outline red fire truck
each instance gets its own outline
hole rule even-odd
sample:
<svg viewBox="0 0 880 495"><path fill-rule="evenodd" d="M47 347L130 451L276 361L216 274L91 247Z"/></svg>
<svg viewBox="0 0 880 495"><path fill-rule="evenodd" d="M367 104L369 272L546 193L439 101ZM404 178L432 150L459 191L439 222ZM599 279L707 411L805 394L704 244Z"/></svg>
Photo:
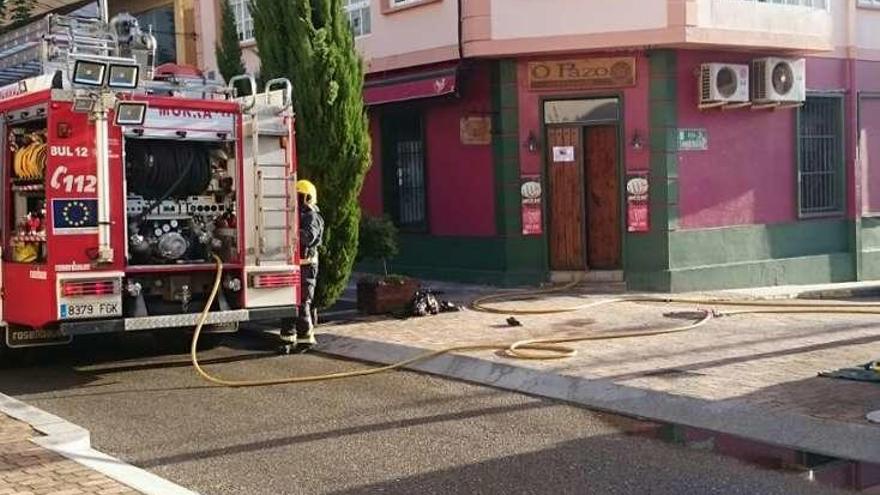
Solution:
<svg viewBox="0 0 880 495"><path fill-rule="evenodd" d="M253 77L239 76L228 85L213 85L197 72L154 67L156 40L140 28L133 17L123 14L111 19L87 19L54 15L46 18L12 61L0 54L0 75L9 76L11 68L24 67L38 74L0 87L0 137L3 141L0 229L2 236L2 299L3 343L10 348L68 343L78 335L163 329L168 332L193 327L205 305L216 274L216 257L223 261L223 285L208 316L205 332L236 332L239 323L251 320L289 320L295 317L299 301L299 262L296 244L296 158L290 83L284 79L267 82L265 92L257 93ZM234 87L250 88L240 98Z"/></svg>

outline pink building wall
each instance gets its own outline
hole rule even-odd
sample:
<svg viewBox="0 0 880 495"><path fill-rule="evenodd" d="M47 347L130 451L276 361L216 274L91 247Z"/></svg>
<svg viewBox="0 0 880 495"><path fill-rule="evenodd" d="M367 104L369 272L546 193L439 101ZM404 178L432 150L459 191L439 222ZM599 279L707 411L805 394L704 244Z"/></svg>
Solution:
<svg viewBox="0 0 880 495"><path fill-rule="evenodd" d="M864 204L865 213L880 213L880 169L880 132L880 98L862 99L861 106L860 127L863 131L865 139L864 149L867 153L862 159L863 172L865 177Z"/></svg>
<svg viewBox="0 0 880 495"><path fill-rule="evenodd" d="M859 106L859 129L864 132L865 143L863 143L863 149L866 153L861 160L861 172L864 176L863 182L865 186L862 192L863 200L859 205L865 214L871 214L880 213L880 63L863 61L858 63L856 69L856 79L860 88L861 100Z"/></svg>
<svg viewBox="0 0 880 495"><path fill-rule="evenodd" d="M382 154L381 143L381 123L379 117L379 113L374 110L369 112L369 119L371 143L371 155L372 159L371 166L366 175L360 197L360 202L363 214L371 216L381 216L383 213L381 159Z"/></svg>
<svg viewBox="0 0 880 495"><path fill-rule="evenodd" d="M470 116L491 116L491 98L489 66L476 65L462 74L461 99L453 103L448 100L425 100L412 104L424 111L426 161L425 165L427 189L429 234L440 236L492 236L496 234L495 217L494 164L491 145L461 145L459 130L460 118ZM373 165L367 175L361 197L361 203L368 214L379 214L383 211L381 133L380 121L383 108L379 107L370 110L373 151Z"/></svg>
<svg viewBox="0 0 880 495"><path fill-rule="evenodd" d="M588 98L592 96L607 96L622 95L623 115L622 122L624 139L629 142L636 131L647 145L639 151L633 150L631 146L624 146L624 170L628 172L643 171L648 170L650 165L650 154L647 148L649 121L648 111L649 73L648 59L642 54L637 52L637 83L635 87L618 90L597 91L555 92L546 91L534 92L528 88L528 64L531 59L522 59L518 65L519 107L520 126L519 131L519 143L527 142L529 133L533 132L543 142L545 138L542 133L541 99L563 98ZM526 149L521 149L520 158L521 175L535 175L542 174L543 152L529 153ZM618 52L612 55L594 54L590 53L588 57L621 56ZM577 58L577 54L571 54L563 58ZM542 57L541 60L552 60L552 58Z"/></svg>
<svg viewBox="0 0 880 495"><path fill-rule="evenodd" d="M679 128L699 128L708 130L709 150L680 152L678 168L679 206L679 226L684 229L792 222L797 220L796 157L796 109L773 110L744 109L702 112L697 108L698 102L696 71L703 62L746 63L756 56L750 54L680 51L678 61ZM831 91L846 88L848 66L844 60L812 58L807 61L807 90Z"/></svg>

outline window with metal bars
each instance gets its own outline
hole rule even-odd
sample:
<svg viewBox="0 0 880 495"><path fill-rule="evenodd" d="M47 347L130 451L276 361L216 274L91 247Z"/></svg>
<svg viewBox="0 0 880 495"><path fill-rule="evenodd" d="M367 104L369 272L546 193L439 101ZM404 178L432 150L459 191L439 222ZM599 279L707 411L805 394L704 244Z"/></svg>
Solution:
<svg viewBox="0 0 880 495"><path fill-rule="evenodd" d="M843 97L839 95L808 96L805 103L798 112L798 163L799 215L804 216L816 216L838 214L843 211L843 197L845 189L843 170Z"/></svg>
<svg viewBox="0 0 880 495"><path fill-rule="evenodd" d="M399 228L406 231L423 231L427 229L427 214L425 160L425 149L422 114L417 111L387 113L382 119L383 133L383 169L385 209Z"/></svg>

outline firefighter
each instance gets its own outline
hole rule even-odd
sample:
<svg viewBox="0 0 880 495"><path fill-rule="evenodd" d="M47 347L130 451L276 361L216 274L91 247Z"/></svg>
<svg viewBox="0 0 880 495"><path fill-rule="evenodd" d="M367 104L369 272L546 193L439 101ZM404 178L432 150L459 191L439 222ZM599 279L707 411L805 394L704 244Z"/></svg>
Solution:
<svg viewBox="0 0 880 495"><path fill-rule="evenodd" d="M301 268L301 293L302 301L299 318L295 321L295 334L291 324L285 325L282 329L282 338L285 342L281 349L283 353L296 352L304 352L310 349L316 342L314 335L313 302L318 272L318 248L321 244L323 239L324 222L317 205L317 188L308 180L299 180L296 185L299 216L299 233Z"/></svg>

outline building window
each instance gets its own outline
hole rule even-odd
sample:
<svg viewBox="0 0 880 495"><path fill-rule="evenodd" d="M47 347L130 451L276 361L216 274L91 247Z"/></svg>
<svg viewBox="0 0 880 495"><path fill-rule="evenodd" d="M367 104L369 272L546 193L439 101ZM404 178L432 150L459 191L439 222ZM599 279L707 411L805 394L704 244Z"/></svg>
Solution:
<svg viewBox="0 0 880 495"><path fill-rule="evenodd" d="M232 9L235 19L239 40L243 42L254 40L254 28L253 21L250 10L250 0L229 0L229 4Z"/></svg>
<svg viewBox="0 0 880 495"><path fill-rule="evenodd" d="M424 231L427 227L426 179L425 174L425 149L422 114L417 111L391 113L384 115L382 121L383 147L385 151L383 159L383 173L386 211L401 230Z"/></svg>
<svg viewBox="0 0 880 495"><path fill-rule="evenodd" d="M141 27L145 30L150 30L154 36L157 44L156 51L156 65L166 63L177 63L176 48L176 34L173 5L169 5L145 11L134 15Z"/></svg>
<svg viewBox="0 0 880 495"><path fill-rule="evenodd" d="M811 216L837 214L843 212L843 199L845 188L843 169L843 98L838 95L833 96L809 96L804 105L798 112L798 160L799 212L801 216Z"/></svg>
<svg viewBox="0 0 880 495"><path fill-rule="evenodd" d="M756 0L760 3L768 3L786 5L791 5L821 9L827 9L830 2L829 0ZM755 0L745 0L748 1L757 1Z"/></svg>
<svg viewBox="0 0 880 495"><path fill-rule="evenodd" d="M408 9L412 7L416 7L442 1L443 0L380 0L381 9L384 14L389 14Z"/></svg>
<svg viewBox="0 0 880 495"><path fill-rule="evenodd" d="M349 17L350 24L355 37L363 36L371 33L370 0L343 0L344 9Z"/></svg>

